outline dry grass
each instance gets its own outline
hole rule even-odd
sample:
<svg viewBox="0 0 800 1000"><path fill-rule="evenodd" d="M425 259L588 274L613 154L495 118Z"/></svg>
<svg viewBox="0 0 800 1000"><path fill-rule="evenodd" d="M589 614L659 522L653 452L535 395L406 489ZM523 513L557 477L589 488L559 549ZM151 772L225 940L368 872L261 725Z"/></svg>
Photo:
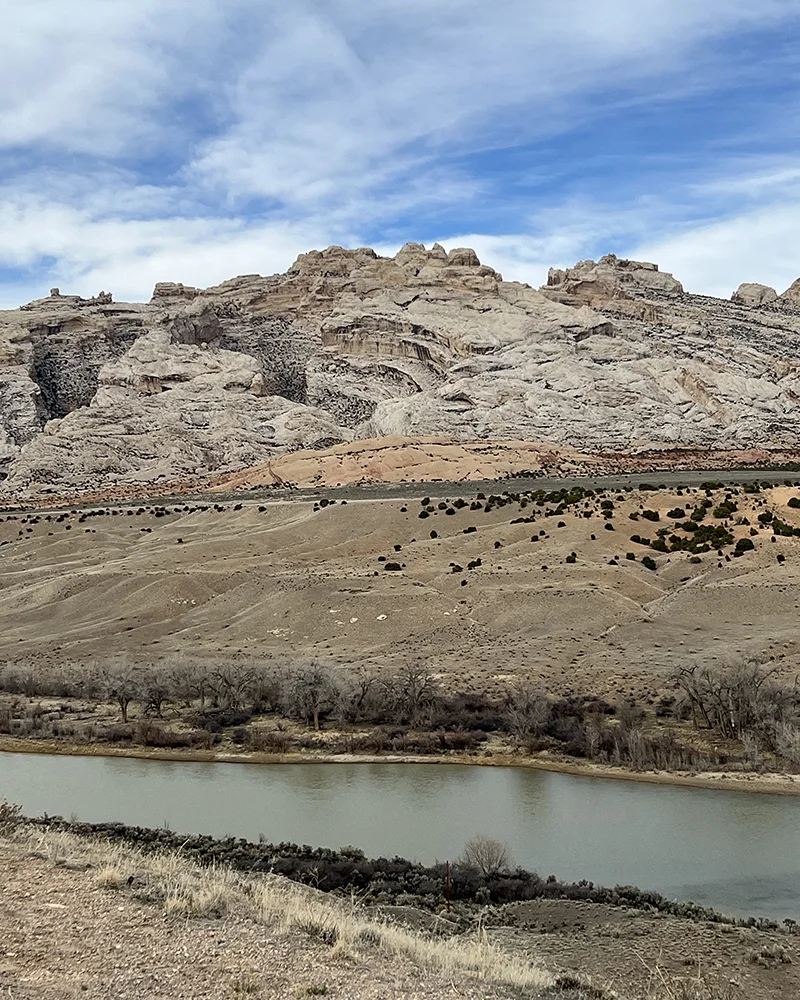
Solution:
<svg viewBox="0 0 800 1000"><path fill-rule="evenodd" d="M699 972L695 976L685 977L676 977L664 971L660 965L648 969L649 975L649 981L643 1000L734 1000L734 995L732 987L711 986L707 983Z"/></svg>
<svg viewBox="0 0 800 1000"><path fill-rule="evenodd" d="M331 946L331 957L371 962L378 956L402 958L439 975L452 978L464 976L501 987L538 990L554 985L556 979L533 959L512 955L489 942L483 932L446 939L436 939L374 919L354 901L346 901L273 875L244 875L223 867L201 867L187 861L177 852L148 855L129 847L80 838L71 833L20 826L12 838L55 865L92 869L95 884L107 890L128 889L141 901L161 906L166 917L177 919L221 917L232 912L288 934L304 933Z"/></svg>
<svg viewBox="0 0 800 1000"><path fill-rule="evenodd" d="M338 954L354 957L376 952L410 959L420 965L448 976L465 973L491 983L518 988L542 988L553 984L553 977L533 961L512 956L490 943L482 932L466 937L452 937L444 940L426 937L405 929L372 919L357 906L298 887L282 879L271 878L258 888L255 897L260 920L271 925L278 924L287 932L299 930L328 942Z"/></svg>

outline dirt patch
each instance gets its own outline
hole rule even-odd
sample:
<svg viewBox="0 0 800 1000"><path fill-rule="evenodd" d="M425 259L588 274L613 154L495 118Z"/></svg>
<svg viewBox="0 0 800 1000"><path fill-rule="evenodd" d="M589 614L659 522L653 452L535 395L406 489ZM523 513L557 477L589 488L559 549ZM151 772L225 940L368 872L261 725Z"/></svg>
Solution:
<svg viewBox="0 0 800 1000"><path fill-rule="evenodd" d="M590 977L593 983L626 995L741 997L750 1000L783 1000L800 994L800 936L692 921L595 904L553 900L541 900L504 906L501 919L507 919L515 925L491 930L492 938L513 952L533 949L552 965ZM668 994L663 984L669 983L673 992Z"/></svg>

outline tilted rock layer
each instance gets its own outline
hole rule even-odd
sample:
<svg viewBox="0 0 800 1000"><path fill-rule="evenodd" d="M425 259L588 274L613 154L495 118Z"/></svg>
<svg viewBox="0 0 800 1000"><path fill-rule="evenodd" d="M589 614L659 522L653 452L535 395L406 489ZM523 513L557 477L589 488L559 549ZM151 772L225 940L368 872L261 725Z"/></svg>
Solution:
<svg viewBox="0 0 800 1000"><path fill-rule="evenodd" d="M687 294L679 281L653 264L609 257L550 272L544 288L506 281L469 250L406 244L393 259L380 257L371 249L314 251L301 255L284 275L245 275L204 290L173 283L158 284L148 304L114 303L107 292L89 300L52 291L49 297L0 314L0 458L12 489L96 488L105 484L164 481L247 468L282 453L386 435L431 436L465 441L506 440L549 442L596 453L683 449L800 448L797 402L800 394L800 280L781 296L765 285L743 284L728 301Z"/></svg>

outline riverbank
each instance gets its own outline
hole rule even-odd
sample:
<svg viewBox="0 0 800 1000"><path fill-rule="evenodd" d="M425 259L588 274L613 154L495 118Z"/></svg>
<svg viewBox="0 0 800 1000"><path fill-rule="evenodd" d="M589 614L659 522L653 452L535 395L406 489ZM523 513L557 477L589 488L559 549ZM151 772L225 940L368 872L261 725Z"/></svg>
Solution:
<svg viewBox="0 0 800 1000"><path fill-rule="evenodd" d="M390 995L401 1000L442 1000L455 994L468 1000L510 999L521 994L542 999L556 986L557 976L530 959L488 943L479 934L433 937L380 921L361 907L272 875L249 877L219 866L203 867L169 853L147 855L128 846L23 826L10 836L0 837L0 865L4 873L3 904L0 908L0 993L22 1000L60 1000L69 995L95 1000L139 1000L143 996L227 1000L245 996L272 998L327 996L353 1000L379 1000ZM562 1000L582 1000L582 992L567 992Z"/></svg>
<svg viewBox="0 0 800 1000"><path fill-rule="evenodd" d="M465 922L459 914L430 914L407 905L374 909L275 876L234 873L223 865L203 866L175 853L145 853L128 845L23 825L12 834L0 835L0 865L5 874L3 906L0 910L0 989L20 1000L59 1000L70 995L106 1000L110 982L117 1000L137 1000L142 996L191 996L199 1000L224 1000L249 995L269 1000L321 995L348 1000L378 1000L389 995L398 1000L506 1000L523 995L538 1000L702 1000L742 996L752 1000L779 1000L800 993L800 936L781 931L723 925L621 907L559 899L542 899L479 910L477 921Z"/></svg>
<svg viewBox="0 0 800 1000"><path fill-rule="evenodd" d="M208 763L271 764L442 764L490 767L520 767L591 778L681 786L706 789L790 796L800 796L800 775L787 773L723 772L694 773L663 771L641 771L541 754L532 756L482 752L475 755L454 753L437 755L328 753L273 753L221 750L181 749L170 750L141 747L120 747L0 737L0 753L9 752L66 756L118 757L160 761Z"/></svg>

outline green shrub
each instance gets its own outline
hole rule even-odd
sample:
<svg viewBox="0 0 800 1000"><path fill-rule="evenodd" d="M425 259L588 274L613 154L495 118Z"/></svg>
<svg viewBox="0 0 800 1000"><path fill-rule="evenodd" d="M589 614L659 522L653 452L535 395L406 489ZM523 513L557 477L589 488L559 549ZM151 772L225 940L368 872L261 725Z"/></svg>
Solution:
<svg viewBox="0 0 800 1000"><path fill-rule="evenodd" d="M686 517L686 512L682 508L677 507L667 512L667 517L677 520Z"/></svg>
<svg viewBox="0 0 800 1000"><path fill-rule="evenodd" d="M764 511L758 514L757 520L762 524L767 525L773 521L774 515L769 511Z"/></svg>
<svg viewBox="0 0 800 1000"><path fill-rule="evenodd" d="M652 557L645 555L641 561L643 566L648 569L654 571L658 567L655 561Z"/></svg>
<svg viewBox="0 0 800 1000"><path fill-rule="evenodd" d="M660 521L660 516L658 512L652 510L646 509L641 512L641 516L648 520L655 522Z"/></svg>
<svg viewBox="0 0 800 1000"><path fill-rule="evenodd" d="M750 538L745 537L738 540L735 547L735 554L741 554L747 551L754 550L755 546Z"/></svg>
<svg viewBox="0 0 800 1000"><path fill-rule="evenodd" d="M795 509L800 509L800 498L796 497L789 498L788 505L789 507Z"/></svg>
<svg viewBox="0 0 800 1000"><path fill-rule="evenodd" d="M635 561L636 557L636 556L633 552L630 552L626 553L626 559L628 560Z"/></svg>

